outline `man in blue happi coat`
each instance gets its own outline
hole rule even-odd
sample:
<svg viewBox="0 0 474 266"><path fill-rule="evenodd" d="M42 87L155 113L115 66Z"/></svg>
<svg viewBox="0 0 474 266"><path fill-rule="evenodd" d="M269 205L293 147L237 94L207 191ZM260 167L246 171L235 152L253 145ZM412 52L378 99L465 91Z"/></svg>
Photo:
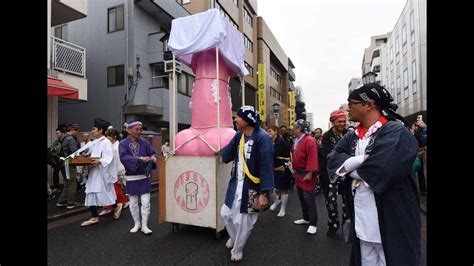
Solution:
<svg viewBox="0 0 474 266"><path fill-rule="evenodd" d="M252 106L242 106L238 112L235 120L238 131L233 138L220 152L223 162L227 163L234 160L234 164L226 195L225 202L221 209L221 216L223 220L227 231L230 237L225 246L231 250L231 261L241 261L243 257L243 251L245 244L258 217L258 213L264 210L268 207L268 197L269 193L274 187L274 179L273 146L272 141L265 131L260 129L259 124L259 116Z"/></svg>

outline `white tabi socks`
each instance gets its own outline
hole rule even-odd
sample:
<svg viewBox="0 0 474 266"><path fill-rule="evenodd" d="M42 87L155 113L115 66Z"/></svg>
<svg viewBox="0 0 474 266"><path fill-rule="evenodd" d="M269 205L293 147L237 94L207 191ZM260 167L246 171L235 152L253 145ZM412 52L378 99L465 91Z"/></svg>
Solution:
<svg viewBox="0 0 474 266"><path fill-rule="evenodd" d="M140 219L140 210L138 204L138 197L140 196L130 196L129 200L130 204L129 206L130 212L133 218L134 222L134 226L130 231L130 233L135 233L141 228Z"/></svg>
<svg viewBox="0 0 474 266"><path fill-rule="evenodd" d="M141 222L142 222L141 226L141 230L145 235L149 235L152 234L152 230L149 229L147 225L148 219L150 212L150 193L145 194L141 195L141 205L142 203L141 210L141 214L142 218Z"/></svg>
<svg viewBox="0 0 474 266"><path fill-rule="evenodd" d="M281 194L281 207L279 212L277 216L278 217L284 217L286 214L286 207L288 200L288 194Z"/></svg>
<svg viewBox="0 0 474 266"><path fill-rule="evenodd" d="M270 194L272 195L271 197L273 198L274 202L270 207L269 210L271 211L275 211L275 210L279 205L281 202L280 198L279 200L275 193Z"/></svg>

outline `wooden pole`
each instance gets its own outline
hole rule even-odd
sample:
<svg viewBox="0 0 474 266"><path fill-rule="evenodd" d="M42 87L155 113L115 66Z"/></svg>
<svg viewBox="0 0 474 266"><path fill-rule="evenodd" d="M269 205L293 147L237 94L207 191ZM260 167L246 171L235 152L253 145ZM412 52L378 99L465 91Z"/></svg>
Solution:
<svg viewBox="0 0 474 266"><path fill-rule="evenodd" d="M176 133L176 127L177 123L176 118L176 59L174 53L173 56L173 80L172 99L172 132L169 133L171 133L173 138L172 143L172 150L175 150L176 146L176 139L175 141Z"/></svg>
<svg viewBox="0 0 474 266"><path fill-rule="evenodd" d="M243 76L241 82L242 98L242 106L246 105L245 104L245 83L244 78Z"/></svg>
<svg viewBox="0 0 474 266"><path fill-rule="evenodd" d="M218 143L217 150L220 151L221 144L220 127L220 105L219 86L219 81L220 83L219 76L219 49L220 48L216 47L216 70L217 90L217 134L217 139Z"/></svg>

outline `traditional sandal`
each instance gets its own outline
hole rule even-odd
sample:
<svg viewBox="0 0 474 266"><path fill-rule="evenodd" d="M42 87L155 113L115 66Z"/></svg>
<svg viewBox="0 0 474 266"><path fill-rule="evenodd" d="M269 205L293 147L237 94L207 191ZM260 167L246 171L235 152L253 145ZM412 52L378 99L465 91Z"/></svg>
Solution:
<svg viewBox="0 0 474 266"><path fill-rule="evenodd" d="M100 221L96 220L98 221L88 220L86 222L85 220L82 224L81 222L81 227L87 226L91 225L96 224Z"/></svg>

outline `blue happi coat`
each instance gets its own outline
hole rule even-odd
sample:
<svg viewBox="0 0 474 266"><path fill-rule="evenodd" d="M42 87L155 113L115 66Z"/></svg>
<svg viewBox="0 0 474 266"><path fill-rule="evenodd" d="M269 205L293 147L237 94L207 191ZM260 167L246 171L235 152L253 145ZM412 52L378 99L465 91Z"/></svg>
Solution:
<svg viewBox="0 0 474 266"><path fill-rule="evenodd" d="M373 190L377 209L381 238L387 265L419 265L421 256L421 234L419 201L417 187L411 174L413 162L417 156L418 144L414 136L400 122L389 121L374 134L365 151L369 156L356 171L359 175ZM358 138L354 132L349 132L337 144L334 149L327 157L328 162L327 167L329 177L332 177L345 160L355 155ZM352 179L349 175L345 175L346 195L349 215L354 222L354 210L352 190ZM350 265L361 265L360 242L355 233L354 234ZM352 223L352 231L355 232L354 223Z"/></svg>
<svg viewBox="0 0 474 266"><path fill-rule="evenodd" d="M250 154L250 159L245 160L251 174L256 177L260 178L260 183L256 184L249 178L245 175L242 193L242 200L240 209L240 213L247 213L248 197L248 191L249 187L258 191L267 191L274 188L274 177L273 144L271 139L263 129L257 129L252 132L249 141L253 140L253 143ZM239 143L243 133L238 131L233 138L220 152L223 162L227 163L234 160L234 165L231 174L225 200L225 204L231 209L234 200L238 182L237 175L237 171L239 156Z"/></svg>

